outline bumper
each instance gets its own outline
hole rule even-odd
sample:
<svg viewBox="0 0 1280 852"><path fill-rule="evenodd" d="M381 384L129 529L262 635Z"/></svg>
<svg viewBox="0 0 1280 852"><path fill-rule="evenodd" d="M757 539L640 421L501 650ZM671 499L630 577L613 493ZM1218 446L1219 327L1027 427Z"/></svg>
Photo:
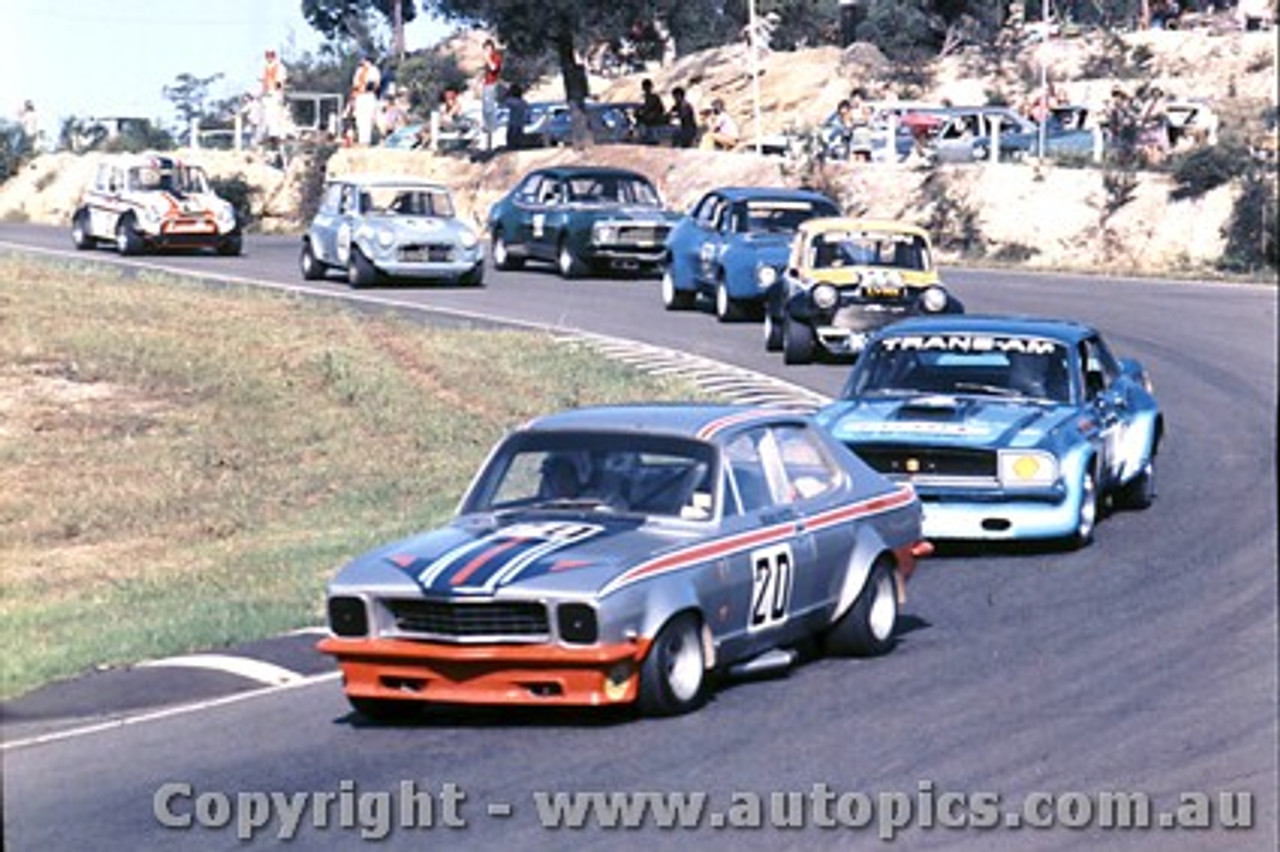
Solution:
<svg viewBox="0 0 1280 852"><path fill-rule="evenodd" d="M373 261L378 270L386 276L433 280L454 280L473 273L482 266L483 261L479 259L443 263L439 262L405 262L392 259L384 261L380 260Z"/></svg>
<svg viewBox="0 0 1280 852"><path fill-rule="evenodd" d="M1069 535L1077 528L1081 498L1076 494L1068 494L1064 499L1054 502L1012 498L1000 501L990 500L983 501L956 499L941 500L921 495L923 513L922 534L927 539L1001 540L1058 538Z"/></svg>
<svg viewBox="0 0 1280 852"><path fill-rule="evenodd" d="M461 704L593 706L632 703L638 695L638 670L649 645L647 640L581 648L544 645L454 645L403 640L329 637L318 642L317 649L338 659L347 696Z"/></svg>
<svg viewBox="0 0 1280 852"><path fill-rule="evenodd" d="M661 243L654 246L592 245L584 251L583 258L591 262L625 268L638 268L644 266L658 266L664 261L665 249Z"/></svg>

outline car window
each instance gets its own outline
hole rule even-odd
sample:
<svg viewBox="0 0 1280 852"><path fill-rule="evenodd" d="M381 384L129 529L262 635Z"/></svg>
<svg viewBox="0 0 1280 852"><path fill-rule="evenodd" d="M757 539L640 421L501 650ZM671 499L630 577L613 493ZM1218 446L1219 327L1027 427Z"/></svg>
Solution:
<svg viewBox="0 0 1280 852"><path fill-rule="evenodd" d="M810 244L809 265L815 268L839 268L849 266L872 266L921 271L930 269L931 259L926 241L918 235L906 233L876 232L833 231L816 235Z"/></svg>
<svg viewBox="0 0 1280 852"><path fill-rule="evenodd" d="M1080 356L1084 371L1085 391L1087 398L1092 399L1112 385L1119 373L1119 364L1103 342L1095 336L1086 339L1080 343Z"/></svg>
<svg viewBox="0 0 1280 852"><path fill-rule="evenodd" d="M787 476L790 496L797 500L811 499L833 490L839 484L839 469L827 453L819 438L808 428L796 425L779 427L774 430L779 456Z"/></svg>
<svg viewBox="0 0 1280 852"><path fill-rule="evenodd" d="M734 499L726 507L726 514L751 513L775 505L768 477L760 451L760 442L768 433L762 429L755 429L738 436L727 443L724 452L726 467L726 494L732 494Z"/></svg>
<svg viewBox="0 0 1280 852"><path fill-rule="evenodd" d="M719 196L712 193L705 196L699 203L693 214L694 218L701 227L710 227L716 210L720 201Z"/></svg>
<svg viewBox="0 0 1280 852"><path fill-rule="evenodd" d="M516 191L515 196L517 200L523 203L530 204L537 203L540 198L540 191L544 181L544 177L540 174L535 173L524 180Z"/></svg>
<svg viewBox="0 0 1280 852"><path fill-rule="evenodd" d="M820 216L838 216L840 211L834 204L809 200L753 199L739 206L735 214L734 229L739 232L762 233L787 233L795 231L803 221Z"/></svg>
<svg viewBox="0 0 1280 852"><path fill-rule="evenodd" d="M332 184L327 187L321 204L319 210L323 213L330 215L335 215L340 211L343 192L344 188L342 184Z"/></svg>

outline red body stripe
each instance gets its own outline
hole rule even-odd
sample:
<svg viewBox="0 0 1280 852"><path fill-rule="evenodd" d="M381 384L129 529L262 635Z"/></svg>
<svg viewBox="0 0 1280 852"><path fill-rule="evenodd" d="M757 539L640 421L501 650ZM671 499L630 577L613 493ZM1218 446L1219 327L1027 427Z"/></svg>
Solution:
<svg viewBox="0 0 1280 852"><path fill-rule="evenodd" d="M514 538L505 541L479 554L463 566L450 580L450 585L455 586L461 585L474 573L493 558L510 549L522 543L527 539Z"/></svg>

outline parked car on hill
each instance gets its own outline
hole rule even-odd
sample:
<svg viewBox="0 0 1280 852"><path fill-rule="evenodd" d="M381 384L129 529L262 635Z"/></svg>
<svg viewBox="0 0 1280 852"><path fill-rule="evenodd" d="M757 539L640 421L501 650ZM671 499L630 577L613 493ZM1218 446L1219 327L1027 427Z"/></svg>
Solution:
<svg viewBox="0 0 1280 852"><path fill-rule="evenodd" d="M713 296L717 318L723 322L762 315L765 295L784 270L793 236L801 223L813 218L841 215L838 204L815 191L762 187L757 188L725 187L707 192L674 227L666 241L667 262L664 269L661 293L664 306L669 310L691 309L700 293Z"/></svg>
<svg viewBox="0 0 1280 852"><path fill-rule="evenodd" d="M1109 499L1117 507L1147 508L1155 498L1155 461L1164 431L1164 419L1147 374L1138 361L1116 357L1096 329L1076 322L1035 318L963 316L908 319L888 327L874 337L852 371L839 399L820 411L817 419L872 467L896 481L913 486L924 504L924 534L931 539L1063 539L1077 547L1088 543Z"/></svg>
<svg viewBox="0 0 1280 852"><path fill-rule="evenodd" d="M146 250L178 248L210 248L224 255L238 255L242 249L242 234L233 204L217 195L202 168L167 154L147 153L106 155L99 162L92 184L86 189L72 215L71 234L76 249L89 249L103 242L111 242L121 255L134 255Z"/></svg>
<svg viewBox="0 0 1280 852"><path fill-rule="evenodd" d="M559 166L538 169L524 176L515 187L491 207L487 220L495 267L505 270L521 268L527 260L550 261L564 278L577 278L601 268L652 271L660 266L665 255L664 243L678 216L664 208L660 193L646 176L627 169L590 166Z"/></svg>
<svg viewBox="0 0 1280 852"><path fill-rule="evenodd" d="M468 285L482 285L484 273L483 249L474 230L457 217L450 191L442 185L406 176L348 175L328 182L318 210L302 240L299 263L302 276L310 281L324 278L330 269L341 269L352 287L371 286L384 277L449 282Z"/></svg>
<svg viewBox="0 0 1280 852"><path fill-rule="evenodd" d="M712 675L779 670L797 661L796 647L816 637L835 655L879 655L892 649L902 585L928 547L920 540L920 505L910 488L893 486L803 414L725 405L649 404L576 409L538 418L512 433L492 451L447 526L373 549L341 569L326 590L329 635L318 647L338 660L346 696L356 710L372 717L396 717L430 703L556 706L636 706L644 713L666 715L692 711L707 697Z"/></svg>
<svg viewBox="0 0 1280 852"><path fill-rule="evenodd" d="M836 356L857 356L873 332L890 323L917 314L963 313L963 304L941 284L927 233L918 227L900 222L839 218L819 218L802 222L794 239L786 272L767 291L765 306L765 346L770 351L782 350L786 364L805 364L821 353Z"/></svg>

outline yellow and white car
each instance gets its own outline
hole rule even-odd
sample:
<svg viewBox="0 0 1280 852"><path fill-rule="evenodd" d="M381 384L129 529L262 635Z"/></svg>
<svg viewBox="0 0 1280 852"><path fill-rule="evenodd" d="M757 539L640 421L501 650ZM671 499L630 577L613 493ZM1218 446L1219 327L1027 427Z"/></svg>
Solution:
<svg viewBox="0 0 1280 852"><path fill-rule="evenodd" d="M765 336L767 350L782 350L787 364L808 363L821 352L835 356L856 356L874 331L904 317L926 314L963 313L963 304L940 283L928 233L917 226L899 222L829 217L812 219L802 224L793 240L787 270L772 286L766 301Z"/></svg>

